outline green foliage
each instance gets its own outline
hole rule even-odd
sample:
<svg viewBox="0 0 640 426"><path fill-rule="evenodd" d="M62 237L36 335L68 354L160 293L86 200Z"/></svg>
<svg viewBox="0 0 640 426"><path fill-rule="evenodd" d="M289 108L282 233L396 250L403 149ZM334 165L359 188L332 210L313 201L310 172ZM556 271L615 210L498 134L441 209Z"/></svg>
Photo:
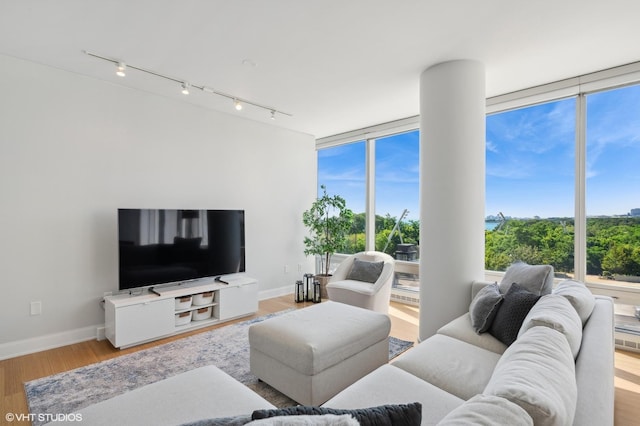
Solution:
<svg viewBox="0 0 640 426"><path fill-rule="evenodd" d="M346 207L346 201L340 195L328 196L325 185L320 185L323 192L322 196L313 202L311 208L303 213L303 223L309 230L310 236L304 237L305 251L305 255L319 255L323 257L324 274L329 275L330 257L336 252L343 251L347 245L349 233L352 229L353 215L352 211Z"/></svg>
<svg viewBox="0 0 640 426"><path fill-rule="evenodd" d="M533 219L531 220L511 219L500 229L485 232L485 268L491 270L504 270L512 263L519 260L531 263L553 265L557 273L572 273L574 268L574 220L570 218ZM588 218L587 223L587 275L609 275L613 274L640 275L640 217L610 217L608 218Z"/></svg>
<svg viewBox="0 0 640 426"><path fill-rule="evenodd" d="M350 233L348 245L344 253L354 253L365 250L365 213L353 214L353 221ZM375 220L375 230L376 234L375 241L375 250L382 251L386 244L390 234L394 227L398 219L388 214L384 216L376 215ZM419 237L420 225L419 221L413 220L408 220L400 223L399 229L402 234L403 243L419 245ZM394 256L396 250L397 244L400 244L400 236L395 232L385 252Z"/></svg>
<svg viewBox="0 0 640 426"><path fill-rule="evenodd" d="M343 253L348 254L352 254L360 252L365 250L365 233L351 233L348 238L346 247Z"/></svg>
<svg viewBox="0 0 640 426"><path fill-rule="evenodd" d="M634 275L640 275L640 247L629 244L622 244L618 243L613 245L609 251L604 256L602 260L602 269L613 274Z"/></svg>
<svg viewBox="0 0 640 426"><path fill-rule="evenodd" d="M549 219L510 219L500 228L485 232L485 269L504 271L509 265L518 260L533 264L552 264L557 273L574 273L574 242L575 226L573 218L551 218ZM602 218L588 218L587 223L587 275L609 276L613 274L640 275L640 217L604 217ZM365 240L365 213L355 214L349 238L349 254L364 250ZM375 223L376 236L375 241L376 250L381 251L386 244L390 233L396 223L397 217L385 216L376 216ZM419 221L410 220L401 222L400 227L404 243L419 245ZM400 240L396 232L386 250L388 254L394 255Z"/></svg>

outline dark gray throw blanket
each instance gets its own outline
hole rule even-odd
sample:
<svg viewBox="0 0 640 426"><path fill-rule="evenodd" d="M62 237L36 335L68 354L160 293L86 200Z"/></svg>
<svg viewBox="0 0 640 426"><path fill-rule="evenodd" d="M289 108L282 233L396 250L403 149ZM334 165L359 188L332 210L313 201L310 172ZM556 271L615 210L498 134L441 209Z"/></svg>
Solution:
<svg viewBox="0 0 640 426"><path fill-rule="evenodd" d="M254 411L252 415L252 420L255 420L278 416L313 415L319 415L332 414L337 415L350 414L359 422L361 426L396 426L400 425L413 426L419 426L421 423L421 403L417 402L409 404L388 405L359 409L338 409L310 406L296 406L279 409L261 410Z"/></svg>
<svg viewBox="0 0 640 426"><path fill-rule="evenodd" d="M257 410L250 415L202 420L185 424L181 426L242 426L252 421L281 416L318 415L343 415L348 414L354 417L361 426L419 426L421 422L421 403L416 402L411 404L388 405L359 409L338 409L310 406L294 406L285 408Z"/></svg>

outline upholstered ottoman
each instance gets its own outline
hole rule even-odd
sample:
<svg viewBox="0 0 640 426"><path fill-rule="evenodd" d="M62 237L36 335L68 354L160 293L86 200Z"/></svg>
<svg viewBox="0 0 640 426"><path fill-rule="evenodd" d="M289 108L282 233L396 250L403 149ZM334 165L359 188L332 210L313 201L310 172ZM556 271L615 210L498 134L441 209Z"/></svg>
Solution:
<svg viewBox="0 0 640 426"><path fill-rule="evenodd" d="M390 330L390 321L387 315L337 302L328 301L323 303L291 312L253 325L249 328L250 360L251 373L302 405L319 405L376 368L388 362L388 337Z"/></svg>

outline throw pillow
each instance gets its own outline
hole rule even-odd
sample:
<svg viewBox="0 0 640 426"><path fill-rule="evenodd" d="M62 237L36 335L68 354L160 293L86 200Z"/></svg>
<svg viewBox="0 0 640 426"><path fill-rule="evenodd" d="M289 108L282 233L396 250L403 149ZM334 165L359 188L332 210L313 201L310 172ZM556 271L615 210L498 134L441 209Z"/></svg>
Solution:
<svg viewBox="0 0 640 426"><path fill-rule="evenodd" d="M477 334L480 334L488 331L498 311L498 309L503 299L503 297L499 290L499 284L495 283L483 287L475 296L470 305L469 309L472 326Z"/></svg>
<svg viewBox="0 0 640 426"><path fill-rule="evenodd" d="M514 282L506 293L488 332L507 346L511 345L516 339L523 322L528 313L538 300L540 296L531 292Z"/></svg>
<svg viewBox="0 0 640 426"><path fill-rule="evenodd" d="M511 284L515 282L529 291L538 295L542 295L551 293L553 285L554 271L553 266L549 265L532 265L522 262L516 262L507 269L500 284L500 291L504 294L508 291Z"/></svg>
<svg viewBox="0 0 640 426"><path fill-rule="evenodd" d="M582 282L571 280L564 280L558 284L552 293L561 295L568 299L568 300L577 312L581 320L583 328L589 318L595 306L595 297L587 287Z"/></svg>
<svg viewBox="0 0 640 426"><path fill-rule="evenodd" d="M339 409L311 406L296 406L277 409L267 409L254 411L251 418L255 420L278 416L317 415L333 414L338 415L351 414L362 426L373 425L377 425L381 426L386 425L391 426L395 425L420 426L422 418L422 404L418 402L394 405L387 405L358 409Z"/></svg>
<svg viewBox="0 0 640 426"><path fill-rule="evenodd" d="M551 294L542 297L532 308L524 320L518 334L518 339L528 330L536 326L542 326L551 328L558 331L564 335L568 342L575 360L577 356L582 342L582 326L581 321L577 313L568 300L561 295Z"/></svg>
<svg viewBox="0 0 640 426"><path fill-rule="evenodd" d="M379 277L382 271L384 265L383 261L378 262L374 262L366 261L355 258L354 257L354 261L346 279L366 282L375 283Z"/></svg>

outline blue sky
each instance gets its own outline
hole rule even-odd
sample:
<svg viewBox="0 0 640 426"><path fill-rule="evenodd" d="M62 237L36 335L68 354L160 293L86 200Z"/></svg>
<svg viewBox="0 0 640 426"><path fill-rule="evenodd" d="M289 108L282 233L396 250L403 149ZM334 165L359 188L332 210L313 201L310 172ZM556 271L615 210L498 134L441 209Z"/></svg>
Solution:
<svg viewBox="0 0 640 426"><path fill-rule="evenodd" d="M572 217L574 213L575 145L575 116L576 100L572 98L487 116L486 153L486 215L495 215L499 212L512 217ZM640 85L587 95L587 215L611 215L626 214L633 208L640 208ZM376 214L399 217L404 208L409 209L408 219L419 219L418 200L419 171L418 132L412 132L376 140ZM364 212L365 170L365 150L364 141L319 151L318 157L319 184L326 184L329 193L342 195L355 213Z"/></svg>

